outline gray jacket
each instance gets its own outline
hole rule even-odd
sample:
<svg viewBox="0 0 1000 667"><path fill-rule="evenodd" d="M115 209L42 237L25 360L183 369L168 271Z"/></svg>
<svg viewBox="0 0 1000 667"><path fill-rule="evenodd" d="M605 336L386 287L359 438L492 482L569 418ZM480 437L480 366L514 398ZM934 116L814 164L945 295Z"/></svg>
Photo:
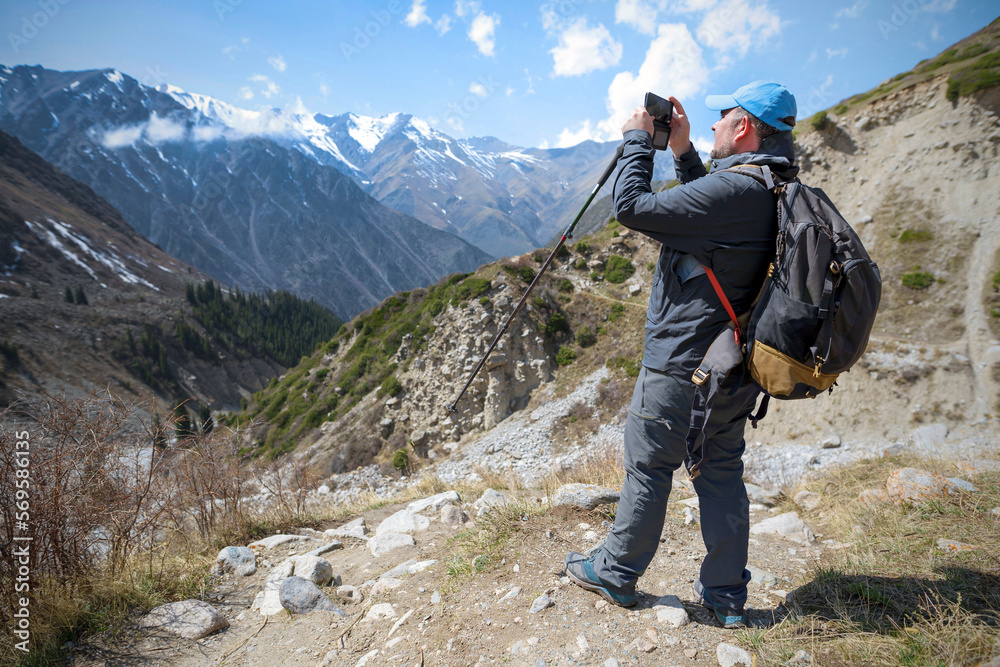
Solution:
<svg viewBox="0 0 1000 667"><path fill-rule="evenodd" d="M740 164L768 165L776 176L789 179L797 175L791 132L781 132L764 140L758 151L739 154L713 161L710 175L693 148L674 162L680 185L656 194L650 190L654 151L649 134L643 130L631 130L624 135L624 150L614 188L615 217L622 225L645 234L663 245L652 283L647 316L643 365L688 382L714 338L730 319L702 268L702 263L712 268L737 315L749 309L760 287L773 252L777 230L776 197L758 181L747 175L719 171Z"/></svg>

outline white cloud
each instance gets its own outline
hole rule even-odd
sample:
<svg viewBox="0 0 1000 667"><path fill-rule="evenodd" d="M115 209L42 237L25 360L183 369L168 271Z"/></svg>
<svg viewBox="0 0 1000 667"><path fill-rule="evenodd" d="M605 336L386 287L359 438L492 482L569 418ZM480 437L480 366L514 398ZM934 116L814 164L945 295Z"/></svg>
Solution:
<svg viewBox="0 0 1000 667"><path fill-rule="evenodd" d="M104 146L110 149L115 149L134 144L141 137L143 130L143 124L134 126L122 127L107 131L103 135L102 142Z"/></svg>
<svg viewBox="0 0 1000 667"><path fill-rule="evenodd" d="M160 117L154 112L150 117L146 125L144 134L146 139L153 144L158 144L169 141L178 141L184 139L185 129L184 124L175 122L169 119Z"/></svg>
<svg viewBox="0 0 1000 667"><path fill-rule="evenodd" d="M217 126L198 126L193 129L192 134L195 141L200 142L208 142L213 141L223 136L223 129Z"/></svg>
<svg viewBox="0 0 1000 667"><path fill-rule="evenodd" d="M500 17L497 15L489 15L481 12L473 19L468 32L468 38L476 44L480 54L490 57L495 56L495 33L496 27L500 22Z"/></svg>
<svg viewBox="0 0 1000 667"><path fill-rule="evenodd" d="M697 12L706 11L713 8L718 4L718 0L683 0L673 8L675 11L684 12Z"/></svg>
<svg viewBox="0 0 1000 667"><path fill-rule="evenodd" d="M952 11L956 5L957 0L935 0L926 3L921 1L922 9L925 11L935 13L946 13Z"/></svg>
<svg viewBox="0 0 1000 667"><path fill-rule="evenodd" d="M696 33L701 43L720 51L720 64L725 66L735 57L744 57L752 46L762 46L779 37L781 24L779 17L764 3L751 7L746 0L726 0L706 14Z"/></svg>
<svg viewBox="0 0 1000 667"><path fill-rule="evenodd" d="M556 147L561 148L573 146L587 140L600 140L601 136L596 127L592 124L590 120L586 120L581 123L579 127L575 132L566 127L559 135L556 142Z"/></svg>
<svg viewBox="0 0 1000 667"><path fill-rule="evenodd" d="M292 113L302 115L312 115L312 112L307 109L304 104L301 96L297 96L295 102L292 106L290 110Z"/></svg>
<svg viewBox="0 0 1000 667"><path fill-rule="evenodd" d="M641 33L651 35L655 35L657 14L662 3L647 0L618 0L615 7L615 23L623 23L631 26Z"/></svg>
<svg viewBox="0 0 1000 667"><path fill-rule="evenodd" d="M506 97L510 97L514 94L515 90L512 86L508 86L505 91L505 95Z"/></svg>
<svg viewBox="0 0 1000 667"><path fill-rule="evenodd" d="M937 23L935 23L932 28L931 32L930 37L932 41L938 41L940 38L940 25Z"/></svg>
<svg viewBox="0 0 1000 667"><path fill-rule="evenodd" d="M816 62L818 55L818 51L814 49L815 50L812 50L809 57L806 62L807 64L811 64L815 62Z"/></svg>
<svg viewBox="0 0 1000 667"><path fill-rule="evenodd" d="M427 15L426 6L426 0L414 0L411 7L410 11L404 19L404 23L410 27L416 27L424 23L431 23L431 18Z"/></svg>
<svg viewBox="0 0 1000 667"><path fill-rule="evenodd" d="M470 85L469 92L481 98L485 98L488 94L486 88L481 83L473 81Z"/></svg>
<svg viewBox="0 0 1000 667"><path fill-rule="evenodd" d="M553 76L579 76L592 71L605 69L620 62L622 55L622 45L614 39L608 30L601 23L593 28L587 28L587 19L581 17L570 24L559 36L559 45L550 50L554 61Z"/></svg>
<svg viewBox="0 0 1000 667"><path fill-rule="evenodd" d="M692 143L699 152L708 155L714 147L714 138L708 138L699 135L699 136L692 138Z"/></svg>
<svg viewBox="0 0 1000 667"><path fill-rule="evenodd" d="M480 2L477 0L456 0L455 7L455 13L458 17L462 17L475 14L480 12Z"/></svg>
<svg viewBox="0 0 1000 667"><path fill-rule="evenodd" d="M328 85L324 83L320 83L319 85L319 89L321 93L324 97L328 96L330 89Z"/></svg>
<svg viewBox="0 0 1000 667"><path fill-rule="evenodd" d="M627 119L633 109L641 104L645 92L652 91L664 96L676 96L683 101L704 89L709 73L703 59L703 52L685 24L660 24L656 38L652 40L643 62L636 74L628 71L617 74L608 88L607 103L609 117L598 125L604 139L611 140L620 136L620 127Z"/></svg>
<svg viewBox="0 0 1000 667"><path fill-rule="evenodd" d="M279 55L268 59L268 63L276 70L280 72L284 72L286 70L287 66L281 55Z"/></svg>
<svg viewBox="0 0 1000 667"><path fill-rule="evenodd" d="M241 89L239 94L241 98L245 100L249 100L253 99L254 95L255 95L252 89L248 86L241 87Z"/></svg>
<svg viewBox="0 0 1000 667"><path fill-rule="evenodd" d="M835 49L827 48L825 49L828 60L832 59L839 56L842 59L846 58L849 51L848 47L844 47L840 49Z"/></svg>
<svg viewBox="0 0 1000 667"><path fill-rule="evenodd" d="M854 19L859 17L860 13L868 6L868 0L857 0L854 4L849 7L845 7L839 10L835 14L835 18L849 18Z"/></svg>
<svg viewBox="0 0 1000 667"><path fill-rule="evenodd" d="M525 79L527 82L527 86L525 92L526 95L531 95L535 94L534 81L534 77L530 74L529 70L525 69Z"/></svg>
<svg viewBox="0 0 1000 667"><path fill-rule="evenodd" d="M260 91L263 96L267 98L270 98L276 95L280 92L280 87L268 77L264 75L254 74L249 79L250 81L264 84Z"/></svg>
<svg viewBox="0 0 1000 667"><path fill-rule="evenodd" d="M444 14L435 24L435 29L439 35L443 35L449 31L451 26L451 18L448 14Z"/></svg>
<svg viewBox="0 0 1000 667"><path fill-rule="evenodd" d="M236 45L230 45L223 48L222 52L232 60L235 60L235 53L239 52L242 49Z"/></svg>

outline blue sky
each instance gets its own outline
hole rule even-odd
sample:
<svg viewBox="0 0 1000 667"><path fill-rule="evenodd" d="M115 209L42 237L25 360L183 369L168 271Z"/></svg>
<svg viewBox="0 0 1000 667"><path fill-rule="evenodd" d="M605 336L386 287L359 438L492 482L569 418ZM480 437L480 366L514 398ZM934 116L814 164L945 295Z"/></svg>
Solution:
<svg viewBox="0 0 1000 667"><path fill-rule="evenodd" d="M703 108L706 93L728 93L758 77L782 82L797 95L801 118L876 85L990 23L1000 12L994 0L852 0L824 3L759 0L557 0L550 2L479 0L380 0L373 2L266 2L262 0L6 0L0 8L4 36L0 51L2 64L39 64L53 69L74 70L114 67L149 84L168 83L246 108L281 107L335 115L350 111L368 116L407 111L454 137L493 135L516 145L556 147L588 139L614 140L629 111L640 104L645 90L681 98L691 116L695 141L702 148L711 143L711 125L718 114Z"/></svg>

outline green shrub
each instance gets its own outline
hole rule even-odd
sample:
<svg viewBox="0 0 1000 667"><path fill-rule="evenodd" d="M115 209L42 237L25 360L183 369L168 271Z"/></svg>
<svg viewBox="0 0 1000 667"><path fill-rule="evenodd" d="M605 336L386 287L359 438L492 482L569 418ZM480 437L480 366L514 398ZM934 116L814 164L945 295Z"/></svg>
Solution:
<svg viewBox="0 0 1000 667"><path fill-rule="evenodd" d="M552 336L561 331L564 331L568 329L568 322L566 316L560 312L554 312L548 318L544 327L544 333L548 336Z"/></svg>
<svg viewBox="0 0 1000 667"><path fill-rule="evenodd" d="M533 306L537 308L543 308L546 304L546 300L541 296L537 295L533 297L531 302Z"/></svg>
<svg viewBox="0 0 1000 667"><path fill-rule="evenodd" d="M329 374L330 370L329 368L322 368L317 371L315 375L316 379L321 381L325 379L325 377Z"/></svg>
<svg viewBox="0 0 1000 667"><path fill-rule="evenodd" d="M606 363L607 367L616 369L623 370L628 377L637 377L639 373L641 365L641 361L624 356L617 356L609 359Z"/></svg>
<svg viewBox="0 0 1000 667"><path fill-rule="evenodd" d="M925 230L916 230L906 229L899 235L899 242L903 243L916 242L923 242L931 240L933 236L932 232Z"/></svg>
<svg viewBox="0 0 1000 667"><path fill-rule="evenodd" d="M586 241L581 241L576 243L574 247L574 251L579 254L590 253L591 247Z"/></svg>
<svg viewBox="0 0 1000 667"><path fill-rule="evenodd" d="M810 119L810 125L814 130L821 131L826 125L828 121L828 116L826 111L824 110L813 115Z"/></svg>
<svg viewBox="0 0 1000 667"><path fill-rule="evenodd" d="M574 262L573 267L578 270L584 270L587 266L587 261L583 258L579 258Z"/></svg>
<svg viewBox="0 0 1000 667"><path fill-rule="evenodd" d="M556 254L556 258L564 258L570 256L570 250L565 244L561 244Z"/></svg>
<svg viewBox="0 0 1000 667"><path fill-rule="evenodd" d="M401 473L409 467L409 457L407 451L400 449L394 453L392 460L393 468Z"/></svg>
<svg viewBox="0 0 1000 667"><path fill-rule="evenodd" d="M382 382L380 386L380 390L382 394L387 394L391 397L394 397L403 391L403 385L395 375L388 375Z"/></svg>
<svg viewBox="0 0 1000 667"><path fill-rule="evenodd" d="M521 267L517 273L519 278L524 282L530 284L534 279L536 275L535 270L529 267Z"/></svg>
<svg viewBox="0 0 1000 667"><path fill-rule="evenodd" d="M623 315L625 307L623 303L614 303L611 307L606 321L612 322L616 321Z"/></svg>
<svg viewBox="0 0 1000 667"><path fill-rule="evenodd" d="M612 230L617 228L621 226L621 223L617 221L615 217L611 217L607 224L607 228Z"/></svg>
<svg viewBox="0 0 1000 667"><path fill-rule="evenodd" d="M533 255L533 257L534 261L539 264L543 263L545 259L541 254L536 254Z"/></svg>
<svg viewBox="0 0 1000 667"><path fill-rule="evenodd" d="M839 115L841 115L845 113L848 109L847 105L841 104L834 108L834 112Z"/></svg>
<svg viewBox="0 0 1000 667"><path fill-rule="evenodd" d="M648 262L646 266L648 272L651 273L655 273L656 265L654 262Z"/></svg>
<svg viewBox="0 0 1000 667"><path fill-rule="evenodd" d="M572 292L574 288L572 282L568 279L563 279L558 285L558 290L561 292Z"/></svg>
<svg viewBox="0 0 1000 667"><path fill-rule="evenodd" d="M590 273L590 280L595 281L595 282L601 279L604 276L599 272L595 271Z"/></svg>
<svg viewBox="0 0 1000 667"><path fill-rule="evenodd" d="M1000 291L1000 271L997 271L992 278L992 286L994 291Z"/></svg>
<svg viewBox="0 0 1000 667"><path fill-rule="evenodd" d="M582 348L586 348L595 344L597 340L596 335L586 324L577 331L574 342Z"/></svg>
<svg viewBox="0 0 1000 667"><path fill-rule="evenodd" d="M612 238L616 238L620 237L620 233L617 230L612 232Z"/></svg>
<svg viewBox="0 0 1000 667"><path fill-rule="evenodd" d="M577 358L577 354L571 347L565 346L561 346L556 355L556 363L560 366L568 366Z"/></svg>
<svg viewBox="0 0 1000 667"><path fill-rule="evenodd" d="M617 255L613 255L608 258L606 263L604 275L606 280L611 283L618 284L625 282L635 272L635 268L631 261L624 257Z"/></svg>
<svg viewBox="0 0 1000 667"><path fill-rule="evenodd" d="M480 305L485 306L483 307L490 305L491 301L489 297L484 296L479 299L479 301Z"/></svg>
<svg viewBox="0 0 1000 667"><path fill-rule="evenodd" d="M923 271L915 271L903 274L902 279L903 286L913 289L924 289L932 285L935 281L934 277L931 273Z"/></svg>

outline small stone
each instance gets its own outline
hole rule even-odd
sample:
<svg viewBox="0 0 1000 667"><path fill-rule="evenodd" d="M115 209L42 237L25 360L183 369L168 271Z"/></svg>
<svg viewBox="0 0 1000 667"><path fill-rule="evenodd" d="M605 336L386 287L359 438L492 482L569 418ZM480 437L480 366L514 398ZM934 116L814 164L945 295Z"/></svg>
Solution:
<svg viewBox="0 0 1000 667"><path fill-rule="evenodd" d="M949 539L941 538L936 543L939 550L952 552L959 551L971 551L975 549L973 545Z"/></svg>
<svg viewBox="0 0 1000 667"><path fill-rule="evenodd" d="M384 578L386 579L381 579L375 583L370 592L370 596L374 598L378 597L398 588L403 584L402 580L393 578Z"/></svg>
<svg viewBox="0 0 1000 667"><path fill-rule="evenodd" d="M721 667L734 667L738 666L749 667L753 666L753 660L750 654L746 651L736 646L726 643L720 643L717 647L716 653L718 661Z"/></svg>
<svg viewBox="0 0 1000 667"><path fill-rule="evenodd" d="M331 564L325 559L318 556L301 555L294 557L294 572L295 576L304 578L320 586L325 585L333 579L333 569Z"/></svg>
<svg viewBox="0 0 1000 667"><path fill-rule="evenodd" d="M360 590L357 587L348 585L344 585L337 588L336 594L338 598L344 599L353 604L356 604L362 601L363 597Z"/></svg>
<svg viewBox="0 0 1000 667"><path fill-rule="evenodd" d="M342 548L343 544L340 540L334 540L322 546L305 553L304 556L321 556L337 549Z"/></svg>
<svg viewBox="0 0 1000 667"><path fill-rule="evenodd" d="M477 512L477 516L482 516L488 512L491 507L509 504L512 500L508 495L495 489L489 488L483 494L473 505Z"/></svg>
<svg viewBox="0 0 1000 667"><path fill-rule="evenodd" d="M610 603L605 600L601 599L595 603L595 608L598 612L602 613L610 607Z"/></svg>
<svg viewBox="0 0 1000 667"><path fill-rule="evenodd" d="M804 490L795 494L793 498L793 502L804 510L809 511L816 509L819 505L822 497L820 494Z"/></svg>
<svg viewBox="0 0 1000 667"><path fill-rule="evenodd" d="M519 595L522 589L518 586L514 586L513 588L500 599L500 602L507 602L512 600Z"/></svg>
<svg viewBox="0 0 1000 667"><path fill-rule="evenodd" d="M694 509L690 507L684 507L684 525L690 525L698 521L698 516Z"/></svg>
<svg viewBox="0 0 1000 667"><path fill-rule="evenodd" d="M620 667L619 663L614 657L606 659L604 663L604 667Z"/></svg>
<svg viewBox="0 0 1000 667"><path fill-rule="evenodd" d="M347 615L338 608L314 583L302 577L293 576L283 579L278 590L279 600L283 608L294 614L303 614L315 611L332 611L340 615Z"/></svg>
<svg viewBox="0 0 1000 667"><path fill-rule="evenodd" d="M750 483L745 483L746 488L749 500L756 503L762 504L768 507L772 507L776 505L779 499L779 492L774 490L769 489Z"/></svg>
<svg viewBox="0 0 1000 667"><path fill-rule="evenodd" d="M536 598L531 605L529 610L531 614L536 614L547 608L554 606L555 604L554 600L547 595L543 594Z"/></svg>
<svg viewBox="0 0 1000 667"><path fill-rule="evenodd" d="M776 585L779 579L778 576L749 564L745 567L751 574L751 581L765 587L770 587Z"/></svg>
<svg viewBox="0 0 1000 667"><path fill-rule="evenodd" d="M368 542L369 548L374 556L378 557L396 549L408 546L414 546L415 542L412 536L404 534L394 533L384 533L373 538Z"/></svg>
<svg viewBox="0 0 1000 667"><path fill-rule="evenodd" d="M837 448L841 446L842 442L840 437L836 435L832 435L824 439L820 444L822 449L830 449Z"/></svg>
<svg viewBox="0 0 1000 667"><path fill-rule="evenodd" d="M363 621L374 621L395 619L397 615L391 604L387 603L380 603L372 606Z"/></svg>
<svg viewBox="0 0 1000 667"><path fill-rule="evenodd" d="M698 649L690 648L692 649L686 649L683 651L686 657L690 659L695 659L699 653Z"/></svg>
<svg viewBox="0 0 1000 667"><path fill-rule="evenodd" d="M140 620L140 627L160 629L187 639L194 640L200 639L218 630L229 627L229 621L210 604L200 600L191 599L165 604L154 608Z"/></svg>
<svg viewBox="0 0 1000 667"><path fill-rule="evenodd" d="M594 485L575 483L559 486L551 501L551 506L560 506L567 505L579 507L588 510L592 510L601 505L615 503L620 500L620 490Z"/></svg>
<svg viewBox="0 0 1000 667"><path fill-rule="evenodd" d="M799 650L784 664L791 666L798 667L812 664L813 660L811 654L804 650Z"/></svg>
<svg viewBox="0 0 1000 667"><path fill-rule="evenodd" d="M579 634L576 639L576 644L581 652L586 652L590 650L590 646L584 634Z"/></svg>
<svg viewBox="0 0 1000 667"><path fill-rule="evenodd" d="M454 505L445 505L441 510L441 520L444 525L455 528L463 526L469 519L468 515L460 508Z"/></svg>
<svg viewBox="0 0 1000 667"><path fill-rule="evenodd" d="M369 532L364 518L360 517L338 528L324 531L324 535L331 538L338 537L351 537L364 540Z"/></svg>
<svg viewBox="0 0 1000 667"><path fill-rule="evenodd" d="M769 518L754 525L750 529L750 534L776 534L800 544L807 545L815 540L812 530L803 522L796 512L788 512Z"/></svg>
<svg viewBox="0 0 1000 667"><path fill-rule="evenodd" d="M249 547L228 546L220 551L213 564L212 573L220 576L230 572L240 576L250 576L256 572L256 555Z"/></svg>
<svg viewBox="0 0 1000 667"><path fill-rule="evenodd" d="M653 609L656 613L658 622L666 624L674 628L681 627L687 625L690 619L686 610L678 597L674 595L668 595L662 597L654 603Z"/></svg>
<svg viewBox="0 0 1000 667"><path fill-rule="evenodd" d="M409 534L425 530L429 527L430 521L427 517L405 510L401 510L382 521L376 529L375 533L376 537L388 533Z"/></svg>
<svg viewBox="0 0 1000 667"><path fill-rule="evenodd" d="M417 513L429 508L436 510L440 509L450 503L460 503L461 499L457 491L451 490L412 502L407 506L406 511L413 513Z"/></svg>

